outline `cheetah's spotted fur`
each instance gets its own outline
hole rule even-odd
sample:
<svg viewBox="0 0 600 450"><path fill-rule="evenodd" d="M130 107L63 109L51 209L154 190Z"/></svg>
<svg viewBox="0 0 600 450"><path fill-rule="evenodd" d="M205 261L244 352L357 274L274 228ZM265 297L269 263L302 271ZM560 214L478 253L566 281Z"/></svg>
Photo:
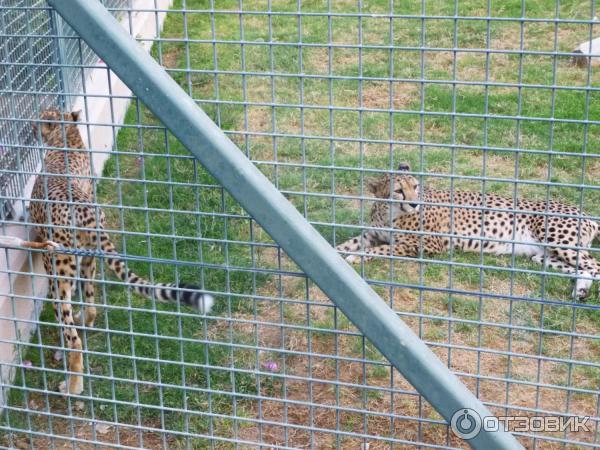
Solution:
<svg viewBox="0 0 600 450"><path fill-rule="evenodd" d="M337 250L344 253L353 252L364 252L364 256L352 254L345 258L350 262L360 261L362 256L367 260L376 255L393 255L407 257L418 257L421 246L421 235L401 232L410 231L440 234L432 236L426 234L422 235L423 254L437 254L447 251L451 245L462 250L499 254L512 254L528 256L533 260L577 277L573 295L580 299L588 297L593 278L600 280L600 263L587 251L598 232L598 224L584 215L578 208L553 201L532 201L521 199L514 200L489 193L485 195L477 192L424 189L420 196L418 179L404 172L411 170L407 164L401 164L395 176L385 176L369 183L369 189L376 198L386 200L375 202L371 211L371 225L375 228L393 228L401 231L393 232L393 243L390 231L370 230L337 246Z"/></svg>
<svg viewBox="0 0 600 450"><path fill-rule="evenodd" d="M180 291L172 284L152 284L127 269L124 261L119 258L114 246L104 229L105 219L103 211L94 204L91 176L90 153L85 147L76 123L79 119L79 112L62 114L56 110L45 110L40 116L39 131L44 142L49 148L44 159L44 169L47 174L38 176L35 182L30 207L30 215L42 240L52 240L66 248L101 250L108 256L105 260L107 264L123 282L131 284L137 293L149 297L154 296L160 300L182 301L204 312L209 312L214 300L209 294L199 292L195 286L179 285L185 291ZM56 320L61 324L64 340L70 350L68 357L68 368L71 374L66 382L61 383L60 391L78 395L83 389L83 378L79 374L83 372L82 343L74 324L81 321L81 317L73 317L71 297L76 285L76 276L82 277L86 305L84 317L86 326L92 327L96 316L94 304L94 283L96 264L94 256L82 256L78 264L77 256L59 253L43 254L46 274L53 275L49 279L49 296L57 301L53 305Z"/></svg>

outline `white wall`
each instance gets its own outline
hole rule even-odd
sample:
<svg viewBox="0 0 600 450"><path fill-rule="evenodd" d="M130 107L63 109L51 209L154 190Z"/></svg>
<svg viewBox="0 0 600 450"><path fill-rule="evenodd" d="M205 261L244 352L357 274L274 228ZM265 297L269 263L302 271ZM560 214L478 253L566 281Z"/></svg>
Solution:
<svg viewBox="0 0 600 450"><path fill-rule="evenodd" d="M12 381L15 370L11 363L20 363L16 342L28 342L35 329L35 322L43 304L39 300L37 310L31 297L45 298L47 291L47 278L34 275L44 273L39 253L30 259L27 252L0 249L0 388L0 406L4 405L6 394L6 386ZM73 110L82 109L86 121L97 125L81 125L80 129L90 148L99 153L93 153L93 167L96 175L101 175L103 167L113 146L113 139L118 129L113 130L113 124L122 124L130 101L124 98L114 99L91 97L78 97L73 104ZM131 34L137 38L153 38L157 36L157 22L155 13L142 11L155 9L155 0L133 0L133 10L143 10L132 13ZM85 83L86 93L128 97L132 92L110 71L110 89L109 88L109 77L106 70L91 69ZM6 235L28 239L26 227L19 225L5 226ZM157 0L158 9L168 9L173 0ZM33 177L25 188L24 196L29 198L33 185ZM158 27L162 26L166 13L158 13ZM121 23L129 32L129 19L126 15ZM151 48L152 42L141 43L148 52ZM104 68L103 62L99 61L98 68ZM7 273L10 271L23 273L19 275ZM85 117L86 111L90 116Z"/></svg>

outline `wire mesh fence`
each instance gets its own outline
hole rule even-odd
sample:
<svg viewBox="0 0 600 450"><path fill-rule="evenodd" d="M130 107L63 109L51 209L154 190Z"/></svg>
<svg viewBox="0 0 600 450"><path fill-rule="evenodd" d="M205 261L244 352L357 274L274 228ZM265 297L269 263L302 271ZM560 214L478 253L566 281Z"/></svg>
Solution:
<svg viewBox="0 0 600 450"><path fill-rule="evenodd" d="M71 107L73 99L83 90L84 81L88 74L86 70L89 66L95 65L98 61L97 57L94 53L76 34L68 24L58 15L53 15L56 22L56 34L65 38L59 41L57 48L60 62L58 67L61 72L61 78L63 81L63 88L65 96L66 108ZM112 11L115 17L122 19L128 9L131 10L131 0L103 0L102 2L105 7Z"/></svg>
<svg viewBox="0 0 600 450"><path fill-rule="evenodd" d="M51 27L50 15L33 10L4 9L0 11L4 36L0 45L1 57L3 63L0 67L0 81L3 91L0 101L0 109L3 118L14 119L1 121L2 147L0 151L0 165L4 171L1 176L0 187L2 196L19 197L27 181L18 178L15 173L21 168L33 173L39 161L39 155L35 149L27 148L33 141L33 134L30 126L24 126L15 119L30 119L33 113L33 97L23 93L34 89L44 92L56 92L58 87L54 70L50 65L40 66L51 61L53 56L53 43L50 37ZM0 202L0 215L9 217L13 216L13 205L4 198ZM38 34L40 38L33 42L26 37L28 32ZM32 2L30 6L40 6L43 2Z"/></svg>
<svg viewBox="0 0 600 450"><path fill-rule="evenodd" d="M0 166L3 170L0 186L0 217L16 218L22 211L22 205L16 205L7 198L19 198L31 176L19 176L18 172L23 169L29 174L33 173L40 163L39 152L35 148L35 137L27 120L33 119L40 110L58 106L60 102L68 107L81 92L86 74L85 68L96 63L97 59L91 50L76 37L72 29L59 17L44 9L48 6L44 0L16 0L4 2L1 6L2 41L0 45L0 85L2 92L0 99L0 110L3 119L1 124L2 146L0 150ZM130 4L129 0L104 1L105 7L112 8L117 16L122 16L123 10ZM65 36L59 43L56 36Z"/></svg>
<svg viewBox="0 0 600 450"><path fill-rule="evenodd" d="M160 33L153 38L133 37L152 46L152 55L334 246L371 229L382 240L404 240L388 216L370 216L383 203L401 205L391 188L382 194L375 185L406 163L421 195L410 200L422 211L436 207L438 230L421 223L412 233L419 243L416 256L357 253L357 269L382 297L498 417L566 417L586 422L580 429L509 425L527 448L597 448L598 444L599 319L597 286L583 299L572 297L572 274L523 256L530 247L576 249L575 266L588 257L581 238L587 220L598 221L598 77L592 57L579 64L573 48L597 34L595 2L408 2L395 0L351 1L175 1L169 10L153 2L112 5L130 33L139 13L152 13L157 24L166 12ZM23 145L37 153L45 148L28 121L47 107L48 93L106 99L110 122L83 122L82 131L97 125L117 138L101 176L91 176L95 207L104 211L107 230L128 267L152 282L195 283L217 299L210 314L139 297L99 261L96 288L97 321L93 328L82 326L84 392L65 396L56 391L68 368L49 298L36 297L41 314L32 340L3 340L19 349L16 362L5 362L17 372L4 408L3 445L10 448L71 445L129 448L205 447L342 448L460 448L466 446L431 407L139 101L133 97L123 124L112 111L124 97L111 91L114 78L69 30L49 27L51 14L44 2L16 2L0 9L7 30L0 48L19 57L2 64L0 144L14 149L20 174L35 175ZM543 243L521 232L515 223L517 199L539 202ZM424 241L468 233L483 244L450 240L448 250L428 252ZM99 94L84 82L91 72L106 74L108 91ZM22 183L1 195L10 202L27 202ZM44 85L39 70L78 83ZM14 322L16 305L25 298L10 287L12 312L1 319ZM505 199L456 206L465 191L467 196ZM491 254L484 245L509 242L505 255ZM95 144L99 136L89 134L90 153L106 155L108 150ZM10 283L31 269L8 266ZM91 306L80 288L73 296L73 304ZM26 89L17 88L14 72L28 75ZM14 166L1 166L0 176L14 174ZM555 201L580 210L552 208ZM465 208L477 214L465 224ZM412 187L403 185L406 201ZM51 103L69 108L69 101Z"/></svg>

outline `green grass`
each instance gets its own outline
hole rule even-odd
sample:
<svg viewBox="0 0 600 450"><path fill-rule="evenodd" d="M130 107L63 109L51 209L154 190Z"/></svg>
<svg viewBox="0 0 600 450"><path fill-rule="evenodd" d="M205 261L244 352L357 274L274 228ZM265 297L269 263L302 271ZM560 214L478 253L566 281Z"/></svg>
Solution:
<svg viewBox="0 0 600 450"><path fill-rule="evenodd" d="M599 154L600 127L575 123L550 123L546 118L582 120L600 115L600 93L586 91L587 71L573 65L568 58L539 55L484 54L459 52L372 49L305 47L262 45L269 40L267 15L244 15L243 21L245 45L167 42L154 46L153 55L169 67L169 73L225 131L283 133L283 137L231 135L236 143L312 222L358 224L368 219L369 201L364 202L364 218L357 202L306 195L313 194L359 195L366 175L350 168L389 169L404 161L425 172L496 178L484 184L486 191L513 196L514 179L592 185L599 167L592 158L584 166L579 153ZM99 202L115 205L105 209L110 227L143 234L123 237L119 244L130 254L192 263L178 267L171 263L152 265L156 280L200 281L209 289L241 295L220 298L214 314L235 315L250 311L248 295L266 279L234 269L253 266L250 247L221 241L250 241L248 220L221 216L245 214L210 175L188 158L168 158L188 154L175 139L161 130L125 128L119 133L117 149L125 153L110 158L104 173L125 182L103 181L98 188ZM233 354L227 347L165 339L90 332L87 347L97 352L112 352L113 376L129 380L136 372L142 384L135 390L131 382L116 382L114 395L111 380L93 380L94 412L102 419L132 423L160 418L155 409L111 405L106 399L129 401L165 406L203 411L210 399L200 391L183 393L178 387L157 389L150 385L159 375L163 383L253 393L257 383L250 375L231 378L230 371L204 370L202 365L229 366L235 357L237 366L251 365L252 355ZM460 294L450 295L424 291L418 294L423 312L440 318L428 320L423 336L431 341L448 342L448 315L456 319L452 334L471 343L478 329L459 320L480 320L566 331L581 327L598 332L600 316L592 311L538 305ZM563 278L510 272L512 258L454 252L454 262L488 266L482 270L476 267L448 267L448 255L439 255L429 264L394 262L393 281L473 293L544 297L570 301L570 285ZM389 36L390 21L375 16L362 18L362 42L369 45L449 47L454 39L454 20L427 19L423 44L420 19L393 19L394 35ZM101 311L97 327L166 336L202 337L213 322L162 314L156 328L153 313L121 310ZM329 26L327 17L304 15L300 32L297 16L271 16L273 42L297 42L327 44ZM555 1L535 0L521 12L521 1L493 2L492 17L555 17ZM600 192L551 186L550 198L579 205L589 214L600 215ZM523 28L523 49L553 51L554 23L527 23ZM466 50L486 47L486 19L456 22L458 45ZM521 27L516 21L490 22L491 48L518 50ZM332 17L331 41L338 44L358 44L358 18ZM188 61L192 69L365 77L376 80L329 79L252 75L188 73ZM558 24L558 50L567 51L588 38L588 27ZM219 41L240 39L239 15L214 14L215 32ZM188 38L198 40L212 39L211 18L206 14L187 14ZM165 413L165 427L207 432L209 424L206 419ZM111 305L149 308L151 304L116 287L107 287L106 296ZM364 275L372 280L390 281L390 262L374 261L364 266ZM182 39L184 17L172 12L164 24L163 38ZM587 18L589 8L582 2L566 1L561 3L559 17ZM126 124L159 124L145 108L129 108ZM88 363L93 374L108 376L111 360L107 355L93 355ZM319 226L319 231L330 241L340 242L360 231ZM487 9L474 0L459 4L459 15L486 17ZM517 195L545 200L546 187L519 183ZM231 396L213 395L210 400L214 412L232 414ZM420 2L394 1L395 14L422 14ZM455 15L453 4L429 1L426 14ZM363 1L364 12L389 12L388 0ZM455 180L455 189L482 190L481 181ZM297 11L296 0L273 2L273 11ZM302 1L302 11L326 11L325 1ZM331 2L336 12L357 12L356 2ZM24 381L28 386L42 386L41 374L29 370ZM119 202L126 206L177 210L176 214L160 211L135 211L118 209ZM458 81L507 83L503 86L452 85L454 75ZM517 337L536 351L537 334L524 332ZM141 275L150 276L148 263L131 261L130 266ZM450 187L446 179L425 177L424 183L438 188ZM42 326L45 342L57 344L54 327ZM207 9L208 0L187 0L188 9ZM515 258L515 268L541 269L524 258ZM565 152L559 156L514 152L513 149ZM218 9L238 9L238 0L221 0ZM581 86L581 90L554 90L542 88L555 83L562 86ZM244 2L245 10L264 9L265 1ZM334 316L326 316L315 326L332 329ZM600 350L590 343L589 360L599 361ZM134 364L130 359L113 355L133 355L151 360ZM61 374L47 375L50 387L59 384ZM39 351L26 354L38 367L41 363ZM23 404L21 393L13 390L12 405ZM230 424L221 423L220 435L231 436ZM243 101L287 106L239 105ZM314 333L315 339L330 339L331 333ZM590 83L597 86L600 75L594 70ZM393 139L404 143L395 145L373 142ZM334 106L351 109L328 111L331 96ZM173 306L157 305L158 310L174 312ZM375 349L366 347L369 358L377 359ZM542 346L545 355L555 351L550 344ZM214 105L217 81L218 99L229 104ZM252 406L239 402L237 414ZM378 80L392 77L404 79L394 83ZM263 260L264 267L277 267L270 259ZM54 321L46 307L43 321ZM45 354L45 365L59 366ZM596 289L588 302L599 302ZM420 78L444 82L421 84ZM263 232L253 238L269 242ZM550 175L544 170L550 160L553 169ZM232 334L235 343L248 337ZM363 344L357 341L353 349L360 353ZM210 268L192 264L202 259ZM169 180L190 185L169 186ZM414 307L395 303L397 310ZM301 297L304 283L295 286ZM491 337L482 344L497 345ZM182 368L181 361L198 366ZM386 373L374 367L375 377ZM144 184L141 179L165 182ZM533 85L519 89L513 83ZM453 149L433 144L453 144ZM389 112L390 96L395 112ZM156 364L157 357L169 364Z"/></svg>

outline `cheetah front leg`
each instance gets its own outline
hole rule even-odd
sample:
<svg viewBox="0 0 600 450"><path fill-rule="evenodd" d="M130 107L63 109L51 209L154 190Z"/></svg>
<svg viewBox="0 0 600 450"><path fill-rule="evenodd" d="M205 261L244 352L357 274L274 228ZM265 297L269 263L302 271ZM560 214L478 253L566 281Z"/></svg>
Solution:
<svg viewBox="0 0 600 450"><path fill-rule="evenodd" d="M66 381L60 382L59 389L61 393L68 393L78 395L83 391L83 379L81 375L83 372L83 365L82 342L75 327L75 323L72 310L71 298L75 283L73 279L76 275L75 271L76 263L75 257L68 255L62 255L56 258L56 271L60 273L58 280L49 277L50 296L55 300L53 304L54 312L56 320L60 324L65 344L69 350L68 355L68 368L69 374ZM54 272L51 267L47 267L47 273L51 274Z"/></svg>
<svg viewBox="0 0 600 450"><path fill-rule="evenodd" d="M589 296L590 290L593 280L592 281L593 276L590 272L579 270L578 272L575 267L568 264L555 256L548 256L544 258L542 255L536 255L532 257L533 261L555 270L559 270L565 273L578 275L582 277L576 277L572 296L579 300L583 300Z"/></svg>
<svg viewBox="0 0 600 450"><path fill-rule="evenodd" d="M368 251L368 249L372 248L380 242L375 232L371 231L366 231L360 235L344 242L336 247L337 251L343 254L352 253L363 251ZM350 254L344 257L350 263L358 262L361 258L361 254Z"/></svg>
<svg viewBox="0 0 600 450"><path fill-rule="evenodd" d="M418 257L420 253L421 243L421 237L414 235L402 235L393 245L385 244L368 248L365 252L367 254L362 257L366 262L377 256L381 256L414 257ZM424 236L422 239L423 251L427 254L432 254L439 253L443 250L444 246L443 240L438 237ZM362 258L359 255L358 259Z"/></svg>
<svg viewBox="0 0 600 450"><path fill-rule="evenodd" d="M61 319L64 339L69 350L68 357L68 368L69 374L66 381L60 382L59 389L61 393L68 393L78 395L83 391L83 379L81 375L83 372L83 365L82 342L75 327L74 317L73 317L71 301L71 292L73 288L72 282L61 281L59 284L59 290L62 302L60 306L62 318ZM58 304L54 309L58 311Z"/></svg>

